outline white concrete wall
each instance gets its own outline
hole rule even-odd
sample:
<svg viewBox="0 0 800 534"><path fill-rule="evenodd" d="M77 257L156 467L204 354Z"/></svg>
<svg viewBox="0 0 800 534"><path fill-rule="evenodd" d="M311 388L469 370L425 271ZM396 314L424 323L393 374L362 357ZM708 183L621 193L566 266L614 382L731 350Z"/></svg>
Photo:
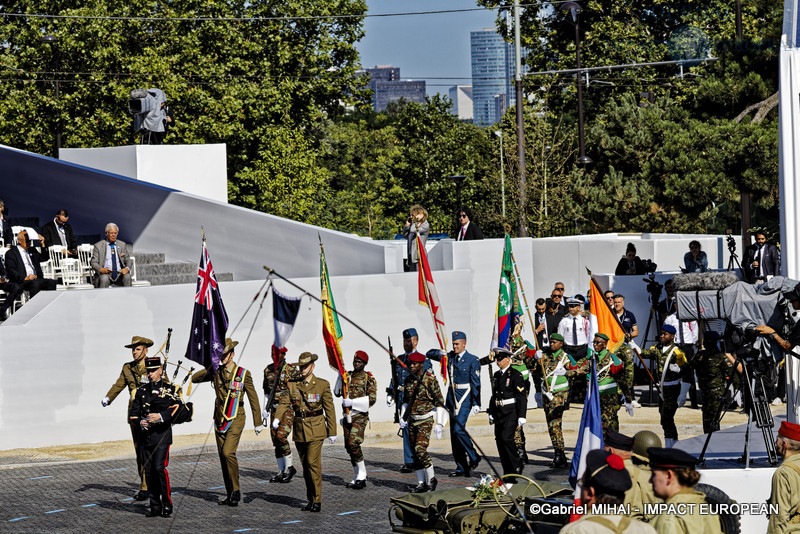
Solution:
<svg viewBox="0 0 800 534"><path fill-rule="evenodd" d="M227 175L226 148L225 144L204 144L202 145L136 145L116 147L92 148L60 149L59 158L64 161L70 162L140 180L226 203L228 199L227 188Z"/></svg>

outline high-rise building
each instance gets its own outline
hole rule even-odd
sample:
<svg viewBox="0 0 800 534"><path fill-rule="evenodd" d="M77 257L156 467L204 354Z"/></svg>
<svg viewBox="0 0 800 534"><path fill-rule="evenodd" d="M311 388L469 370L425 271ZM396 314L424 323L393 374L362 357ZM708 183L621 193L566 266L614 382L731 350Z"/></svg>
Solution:
<svg viewBox="0 0 800 534"><path fill-rule="evenodd" d="M472 86L466 85L457 85L449 88L449 97L453 104L451 111L452 114L458 116L459 119L464 120L473 120L473 114L472 91Z"/></svg>
<svg viewBox="0 0 800 534"><path fill-rule="evenodd" d="M400 68L389 65L358 70L358 74L368 73L370 77L368 86L373 92L373 108L379 112L385 110L389 102L403 100L421 103L425 103L426 85L425 81L400 80Z"/></svg>
<svg viewBox="0 0 800 534"><path fill-rule="evenodd" d="M493 124L499 121L508 106L515 105L515 95L513 82L515 71L514 45L506 43L494 28L487 28L482 30L470 32L471 58L471 64L473 88L473 120L476 125L483 126ZM495 99L499 95L504 95L505 99Z"/></svg>

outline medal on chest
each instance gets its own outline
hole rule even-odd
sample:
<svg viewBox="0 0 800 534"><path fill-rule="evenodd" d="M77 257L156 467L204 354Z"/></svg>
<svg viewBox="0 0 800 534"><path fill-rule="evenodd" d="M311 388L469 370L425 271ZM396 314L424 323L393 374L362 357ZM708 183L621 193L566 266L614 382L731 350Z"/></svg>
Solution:
<svg viewBox="0 0 800 534"><path fill-rule="evenodd" d="M315 403L320 401L321 397L321 394L311 393L307 393L306 398L307 402L311 403Z"/></svg>

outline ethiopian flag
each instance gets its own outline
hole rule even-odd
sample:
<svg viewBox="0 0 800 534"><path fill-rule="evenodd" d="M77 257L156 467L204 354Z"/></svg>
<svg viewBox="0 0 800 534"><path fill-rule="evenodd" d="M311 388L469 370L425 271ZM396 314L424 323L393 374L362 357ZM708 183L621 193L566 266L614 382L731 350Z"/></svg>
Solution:
<svg viewBox="0 0 800 534"><path fill-rule="evenodd" d="M624 332L617 318L606 301L601 290L590 271L590 319L592 328L591 332L606 334L609 338L607 348L609 352L616 352L620 347L624 341Z"/></svg>
<svg viewBox="0 0 800 534"><path fill-rule="evenodd" d="M320 242L321 253L320 256L320 275L322 310L322 331L330 366L337 371L342 376L345 371L340 344L342 335L335 304L331 291L328 271L325 258L324 250Z"/></svg>
<svg viewBox="0 0 800 534"><path fill-rule="evenodd" d="M511 350L513 332L523 316L519 299L516 280L513 269L512 253L510 236L506 233L501 270L495 324L490 349L500 348Z"/></svg>

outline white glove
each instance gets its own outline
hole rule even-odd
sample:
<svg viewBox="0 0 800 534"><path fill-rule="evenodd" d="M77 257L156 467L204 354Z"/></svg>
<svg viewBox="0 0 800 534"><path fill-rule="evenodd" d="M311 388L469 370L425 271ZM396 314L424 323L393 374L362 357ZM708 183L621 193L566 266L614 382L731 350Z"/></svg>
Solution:
<svg viewBox="0 0 800 534"><path fill-rule="evenodd" d="M344 398L342 401L342 407L344 408L348 408L352 407L353 403L352 399L350 398Z"/></svg>
<svg viewBox="0 0 800 534"><path fill-rule="evenodd" d="M631 402L625 402L624 405L627 412L629 416L633 417L634 415L634 410L633 406Z"/></svg>
<svg viewBox="0 0 800 534"><path fill-rule="evenodd" d="M562 376L566 375L566 369L563 367L558 367L558 368L554 370L552 374L555 376Z"/></svg>
<svg viewBox="0 0 800 534"><path fill-rule="evenodd" d="M539 407L543 407L542 393L538 392L536 392L534 396L535 401L537 406Z"/></svg>
<svg viewBox="0 0 800 534"><path fill-rule="evenodd" d="M111 402L109 398L107 396L102 399L101 403L103 407L107 407Z"/></svg>
<svg viewBox="0 0 800 534"><path fill-rule="evenodd" d="M328 439L330 444L334 444L337 438L337 436L329 436Z"/></svg>
<svg viewBox="0 0 800 534"><path fill-rule="evenodd" d="M436 424L434 428L434 433L437 439L441 439L442 436L442 432L443 428L441 424Z"/></svg>
<svg viewBox="0 0 800 534"><path fill-rule="evenodd" d="M439 355L443 357L447 355L447 352L445 350L441 350L440 348L439 353Z"/></svg>
<svg viewBox="0 0 800 534"><path fill-rule="evenodd" d="M257 436L265 429L265 426L261 425L254 427L254 430Z"/></svg>
<svg viewBox="0 0 800 534"><path fill-rule="evenodd" d="M518 422L518 427L522 427L525 425L526 421L526 419L524 418L518 418L517 424Z"/></svg>
<svg viewBox="0 0 800 534"><path fill-rule="evenodd" d="M546 392L544 392L544 396L546 397L548 401L553 401L554 397L552 393L548 391Z"/></svg>
<svg viewBox="0 0 800 534"><path fill-rule="evenodd" d="M267 407L263 408L261 413L262 417L262 420L267 421L270 417L270 415L266 408ZM265 425L268 426L268 425L269 424Z"/></svg>
<svg viewBox="0 0 800 534"><path fill-rule="evenodd" d="M405 419L401 418L399 421L399 423L400 429L404 429L406 428L408 423L407 422Z"/></svg>
<svg viewBox="0 0 800 534"><path fill-rule="evenodd" d="M673 363L668 366L669 370L677 373L681 372L681 369L679 365L675 363Z"/></svg>
<svg viewBox="0 0 800 534"><path fill-rule="evenodd" d="M276 418L272 423L272 428L276 430L277 430L280 424L280 420Z"/></svg>
<svg viewBox="0 0 800 534"><path fill-rule="evenodd" d="M389 407L393 406L394 402L394 396L390 394L387 394L386 403L388 407Z"/></svg>
<svg viewBox="0 0 800 534"><path fill-rule="evenodd" d="M543 357L543 353L542 350L537 350L535 354L535 359L539 360L540 359Z"/></svg>
<svg viewBox="0 0 800 534"><path fill-rule="evenodd" d="M341 375L340 374L337 378L336 382L333 389L333 394L336 396L341 396L343 393L343 384Z"/></svg>
<svg viewBox="0 0 800 534"><path fill-rule="evenodd" d="M494 417L490 414L488 415L489 423L492 424L494 423Z"/></svg>
<svg viewBox="0 0 800 534"><path fill-rule="evenodd" d="M474 405L476 406L472 406L471 411L471 415L475 415L479 413L480 411L480 406Z"/></svg>

